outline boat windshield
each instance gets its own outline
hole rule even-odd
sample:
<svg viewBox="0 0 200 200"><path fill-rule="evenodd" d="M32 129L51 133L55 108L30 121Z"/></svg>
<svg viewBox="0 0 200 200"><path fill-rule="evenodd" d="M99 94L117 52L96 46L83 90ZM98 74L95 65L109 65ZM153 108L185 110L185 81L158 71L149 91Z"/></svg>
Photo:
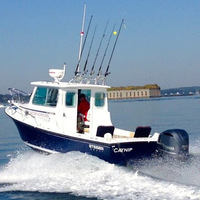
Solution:
<svg viewBox="0 0 200 200"><path fill-rule="evenodd" d="M57 103L58 93L58 89L52 88L38 87L36 90L35 95L34 95L32 103L36 105L49 106L55 107Z"/></svg>

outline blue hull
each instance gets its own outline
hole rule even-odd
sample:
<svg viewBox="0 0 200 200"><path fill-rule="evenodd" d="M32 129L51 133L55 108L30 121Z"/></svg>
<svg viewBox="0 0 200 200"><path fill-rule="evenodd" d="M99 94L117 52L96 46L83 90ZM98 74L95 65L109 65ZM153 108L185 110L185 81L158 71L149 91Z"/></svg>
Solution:
<svg viewBox="0 0 200 200"><path fill-rule="evenodd" d="M126 165L130 160L141 159L141 158L150 157L156 152L157 146L157 142L132 142L120 143L108 144L96 141L92 141L69 136L62 135L30 126L17 120L13 119L17 127L21 137L23 141L31 145L33 145L39 149L44 149L57 152L64 153L72 151L77 151L90 154L99 157L99 158L114 164Z"/></svg>

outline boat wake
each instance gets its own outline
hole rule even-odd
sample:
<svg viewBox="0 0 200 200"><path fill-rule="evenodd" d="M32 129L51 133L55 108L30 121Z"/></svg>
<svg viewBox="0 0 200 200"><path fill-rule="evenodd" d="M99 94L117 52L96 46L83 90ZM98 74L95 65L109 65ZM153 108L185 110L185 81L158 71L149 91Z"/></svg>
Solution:
<svg viewBox="0 0 200 200"><path fill-rule="evenodd" d="M184 166L177 166L169 170L171 163L156 163L151 160L145 161L145 165L137 166L137 168L123 167L108 163L99 159L98 158L77 152L72 152L65 154L57 154L45 155L30 151L18 153L15 157L10 159L9 163L0 168L0 192L9 192L18 191L25 192L66 193L88 197L95 197L101 199L151 199L152 197L156 197L156 199L200 199L200 178L199 165L200 159L194 160ZM170 180L173 178L181 180L186 180L184 181L178 181ZM146 175L138 173L140 171ZM160 178L151 178L155 176Z"/></svg>
<svg viewBox="0 0 200 200"><path fill-rule="evenodd" d="M200 155L190 155L189 159L186 161L175 160L170 158L167 159L159 158L144 160L139 161L136 165L130 165L129 168L133 170L137 170L139 174L163 181L167 181L171 182L175 184L181 184L189 186L193 186L200 187Z"/></svg>

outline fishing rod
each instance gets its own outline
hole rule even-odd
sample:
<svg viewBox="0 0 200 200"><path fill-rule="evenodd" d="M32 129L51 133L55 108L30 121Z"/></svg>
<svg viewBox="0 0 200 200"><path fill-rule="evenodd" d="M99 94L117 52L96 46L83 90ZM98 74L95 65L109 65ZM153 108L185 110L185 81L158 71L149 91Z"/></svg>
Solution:
<svg viewBox="0 0 200 200"><path fill-rule="evenodd" d="M116 44L118 40L119 35L123 24L124 23L124 19L123 18L118 32L118 33L113 47L110 58L108 64L106 71L104 75L105 77L111 73L109 71L108 73L109 69L111 60L116 46Z"/></svg>
<svg viewBox="0 0 200 200"><path fill-rule="evenodd" d="M114 25L109 38L108 41L104 54L99 68L97 76L99 76L100 75L102 66L107 52L107 50L109 46L111 39L112 36L114 32L115 26L116 25Z"/></svg>
<svg viewBox="0 0 200 200"><path fill-rule="evenodd" d="M75 76L79 73L80 63L82 55L84 49L88 34L90 27L92 21L93 15L91 15L87 30L86 34L82 47L79 52L79 58L75 73ZM84 34L82 30L81 34L83 35Z"/></svg>
<svg viewBox="0 0 200 200"><path fill-rule="evenodd" d="M98 54L99 54L99 51L103 40L105 36L105 34L108 24L109 21L107 21L103 34L98 48L94 61L90 74L91 77L94 73L94 69Z"/></svg>
<svg viewBox="0 0 200 200"><path fill-rule="evenodd" d="M82 75L86 74L88 71L89 70L86 70L87 65L90 53L91 49L94 39L94 38L96 31L96 27L98 26L95 26L95 27L92 39L90 45L87 57L85 63Z"/></svg>

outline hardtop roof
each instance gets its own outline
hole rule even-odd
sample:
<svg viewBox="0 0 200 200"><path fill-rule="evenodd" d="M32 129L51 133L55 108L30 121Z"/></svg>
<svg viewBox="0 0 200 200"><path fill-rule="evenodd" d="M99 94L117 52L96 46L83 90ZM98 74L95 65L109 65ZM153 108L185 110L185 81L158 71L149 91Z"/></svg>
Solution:
<svg viewBox="0 0 200 200"><path fill-rule="evenodd" d="M102 85L87 83L79 83L63 82L57 82L41 81L37 81L35 82L31 82L31 85L44 87L48 87L63 88L69 88L67 89L74 88L72 89L76 88L80 88L95 89L105 89L110 88L110 87L106 85Z"/></svg>

